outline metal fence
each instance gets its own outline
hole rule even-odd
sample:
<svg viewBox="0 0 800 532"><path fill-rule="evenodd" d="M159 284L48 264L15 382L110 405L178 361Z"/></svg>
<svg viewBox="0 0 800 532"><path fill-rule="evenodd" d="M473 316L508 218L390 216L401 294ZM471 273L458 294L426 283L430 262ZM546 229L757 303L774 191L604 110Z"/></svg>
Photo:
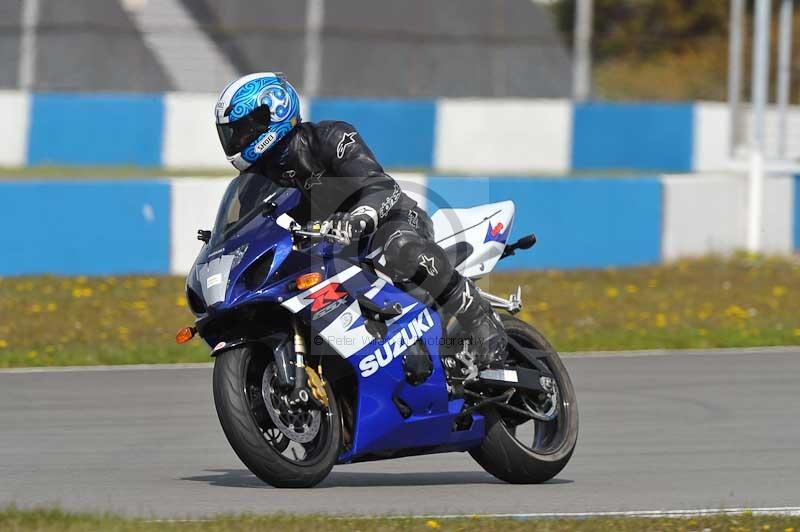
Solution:
<svg viewBox="0 0 800 532"><path fill-rule="evenodd" d="M571 90L570 55L547 7L525 0L407 0L400 2L365 0L310 0L289 2L270 0L73 0L20 0L0 5L0 59L8 68L0 69L0 88L24 87L40 91L217 91L234 76L253 71L282 70L305 91L324 96L424 98L444 96L473 97L567 97Z"/></svg>

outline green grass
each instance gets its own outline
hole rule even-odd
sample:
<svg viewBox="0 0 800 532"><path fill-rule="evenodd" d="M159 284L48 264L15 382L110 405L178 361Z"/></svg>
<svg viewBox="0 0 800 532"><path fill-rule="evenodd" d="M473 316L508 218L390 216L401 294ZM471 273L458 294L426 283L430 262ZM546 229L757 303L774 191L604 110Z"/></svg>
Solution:
<svg viewBox="0 0 800 532"><path fill-rule="evenodd" d="M516 274L493 275L482 284L492 292L505 295L522 286L524 307L518 316L540 329L560 351L637 349L738 347L800 344L800 262L796 259L738 255L728 259L715 257L682 261L663 266L585 271L520 272Z"/></svg>
<svg viewBox="0 0 800 532"><path fill-rule="evenodd" d="M722 531L793 532L800 529L800 517L770 516L755 516L750 513L733 516L705 516L693 518L650 519L646 518L612 518L525 520L482 518L435 519L429 518L335 518L316 516L263 515L224 516L202 521L179 521L167 522L128 518L105 514L78 514L55 510L20 510L12 507L0 512L0 530L12 532L165 532L169 531L192 532L222 532L257 531L304 532L308 530L319 530L336 532L365 531L461 531L465 532L480 531L512 532L523 531L559 532L564 531L613 531L617 532L640 531Z"/></svg>
<svg viewBox="0 0 800 532"><path fill-rule="evenodd" d="M507 295L522 285L524 308L517 316L539 328L560 351L800 345L800 260L744 256L726 259L714 258L681 261L670 265L637 268L571 271L535 271L495 274L481 282L482 287L496 294ZM0 367L209 361L207 347L198 339L180 347L173 342L176 330L194 322L183 295L183 279L178 277L37 277L0 278Z"/></svg>
<svg viewBox="0 0 800 532"><path fill-rule="evenodd" d="M217 176L231 178L235 176L237 172L232 168L228 169L222 168L191 168L173 169L154 167L122 166L43 166L9 167L0 167L0 180L72 179L77 178L102 179L156 178L163 177L206 176Z"/></svg>

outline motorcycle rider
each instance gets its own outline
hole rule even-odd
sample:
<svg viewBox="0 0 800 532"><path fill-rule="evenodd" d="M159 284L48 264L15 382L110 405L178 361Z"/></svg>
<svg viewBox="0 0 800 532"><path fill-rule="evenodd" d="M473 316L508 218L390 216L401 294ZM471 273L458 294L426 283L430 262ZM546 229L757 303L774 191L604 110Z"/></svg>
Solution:
<svg viewBox="0 0 800 532"><path fill-rule="evenodd" d="M247 75L232 82L221 93L215 107L216 126L223 149L229 161L239 172L263 176L280 186L297 188L302 196L299 221L322 220L321 231L334 233L351 241L372 234L370 254L377 270L395 282L411 282L425 290L433 297L447 319L454 317L464 329L472 334L474 355L479 367L486 367L501 359L508 340L499 318L471 281L457 272L442 249L433 241L432 221L383 169L354 127L342 121L301 122L298 94L281 73L266 72Z"/></svg>

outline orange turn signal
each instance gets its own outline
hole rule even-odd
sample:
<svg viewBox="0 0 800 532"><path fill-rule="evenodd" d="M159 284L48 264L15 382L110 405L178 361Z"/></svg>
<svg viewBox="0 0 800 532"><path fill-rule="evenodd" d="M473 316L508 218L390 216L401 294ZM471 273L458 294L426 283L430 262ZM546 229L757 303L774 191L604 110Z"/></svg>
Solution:
<svg viewBox="0 0 800 532"><path fill-rule="evenodd" d="M305 290L316 285L321 282L322 278L321 273L317 272L310 273L304 274L297 278L296 283L297 289L301 290Z"/></svg>
<svg viewBox="0 0 800 532"><path fill-rule="evenodd" d="M176 343L181 344L185 343L192 339L196 333L196 329L193 327L184 327L177 332L176 337Z"/></svg>

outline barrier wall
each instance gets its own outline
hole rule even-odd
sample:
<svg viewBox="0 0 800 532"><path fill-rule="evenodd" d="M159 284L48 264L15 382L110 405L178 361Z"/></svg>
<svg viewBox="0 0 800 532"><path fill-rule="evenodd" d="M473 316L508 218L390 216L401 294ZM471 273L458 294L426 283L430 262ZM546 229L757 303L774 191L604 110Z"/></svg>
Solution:
<svg viewBox="0 0 800 532"><path fill-rule="evenodd" d="M558 268L601 267L611 265L624 266L660 262L662 186L657 177L641 177L629 179L557 179L447 178L429 177L428 205L439 207L465 207L511 199L516 202L517 208L512 233L518 237L533 232L537 234L538 243L533 252L521 253L507 259L501 265L503 269L552 267Z"/></svg>
<svg viewBox="0 0 800 532"><path fill-rule="evenodd" d="M692 171L693 129L693 106L688 104L634 104L591 103L575 105L574 112L572 154L572 169L631 168L657 170Z"/></svg>
<svg viewBox="0 0 800 532"><path fill-rule="evenodd" d="M301 102L305 120L335 119L353 122L387 169L432 169L442 172L537 174L562 174L571 170L624 169L670 172L725 170L728 162L730 129L726 105L704 102L681 104L605 103L574 104L567 100L508 99L372 100L321 99ZM0 136L0 166L19 166L27 164L78 165L134 165L176 168L224 168L228 166L217 139L212 111L216 96L212 94L173 93L161 94L27 94L0 91L0 110L14 119L13 127L4 127ZM800 134L790 136L789 154L800 155ZM789 125L800 132L800 111L793 108ZM768 139L776 138L777 123L768 119Z"/></svg>
<svg viewBox="0 0 800 532"><path fill-rule="evenodd" d="M30 108L30 132L28 137L26 162L30 164L123 165L156 166L161 164L163 120L163 99L161 95L139 95L97 94L90 96L57 93L53 94L33 94Z"/></svg>
<svg viewBox="0 0 800 532"><path fill-rule="evenodd" d="M642 176L627 178L462 178L413 174L394 174L400 185L431 213L442 207L464 207L512 198L518 206L510 240L534 231L540 241L534 249L500 262L499 269L605 267L650 264L685 256L731 252L746 247L746 188L742 176ZM45 273L68 274L186 273L201 245L196 239L197 228L211 229L218 203L229 180L224 178L177 178L166 180L131 181L29 182L0 182L0 228L0 275ZM774 177L767 180L762 231L762 251L784 254L800 250L800 184L797 177Z"/></svg>
<svg viewBox="0 0 800 532"><path fill-rule="evenodd" d="M0 183L0 197L4 206L0 211L0 275L12 275L46 273L65 274L93 274L164 273L169 270L170 230L170 183L159 181L108 181Z"/></svg>
<svg viewBox="0 0 800 532"><path fill-rule="evenodd" d="M722 253L745 248L747 229L747 182L744 175L736 176L724 175L708 176L698 179L693 175L664 176L664 230L662 244L663 258L667 260L688 256L709 253ZM794 239L796 235L795 220L794 177L769 177L765 182L761 236L761 250L767 253L787 253L797 248Z"/></svg>
<svg viewBox="0 0 800 532"><path fill-rule="evenodd" d="M800 250L800 176L795 176L794 187L794 224L793 228L794 240L794 250Z"/></svg>

